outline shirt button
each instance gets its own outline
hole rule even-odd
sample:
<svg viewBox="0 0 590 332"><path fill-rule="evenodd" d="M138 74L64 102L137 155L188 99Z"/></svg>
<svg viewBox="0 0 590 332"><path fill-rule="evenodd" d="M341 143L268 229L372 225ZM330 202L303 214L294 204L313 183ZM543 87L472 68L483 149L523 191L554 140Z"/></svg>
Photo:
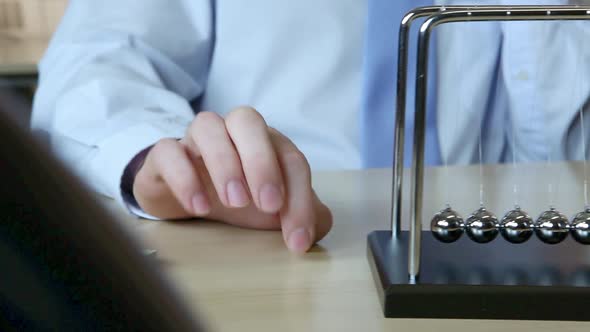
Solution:
<svg viewBox="0 0 590 332"><path fill-rule="evenodd" d="M528 81L530 78L528 71L522 70L515 75L515 80L522 81Z"/></svg>

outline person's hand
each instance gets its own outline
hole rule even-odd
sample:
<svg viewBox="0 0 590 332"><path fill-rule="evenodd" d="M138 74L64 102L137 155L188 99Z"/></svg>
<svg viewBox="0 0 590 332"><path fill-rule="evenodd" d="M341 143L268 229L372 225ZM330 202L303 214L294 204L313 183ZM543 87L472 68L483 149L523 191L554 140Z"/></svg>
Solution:
<svg viewBox="0 0 590 332"><path fill-rule="evenodd" d="M145 212L163 219L202 217L244 227L260 229L282 229L284 241L293 252L304 252L328 233L332 225L332 216L329 209L320 201L312 188L310 167L305 157L289 139L274 129L267 126L262 116L252 108L240 107L231 112L225 119L212 112L202 112L197 115L182 140L164 139L156 144L147 155L144 163L134 179L133 192L138 203Z"/></svg>

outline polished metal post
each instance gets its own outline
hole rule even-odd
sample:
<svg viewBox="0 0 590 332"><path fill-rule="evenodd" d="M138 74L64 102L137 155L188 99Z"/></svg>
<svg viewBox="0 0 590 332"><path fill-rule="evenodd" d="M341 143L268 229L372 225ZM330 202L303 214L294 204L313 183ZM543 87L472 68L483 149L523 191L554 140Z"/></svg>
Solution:
<svg viewBox="0 0 590 332"><path fill-rule="evenodd" d="M411 283L415 283L419 274L420 267L422 224L422 205L424 160L425 124L427 97L427 83L430 34L423 34L424 23L420 30L420 36L418 44L418 56L416 78L416 89L415 93L416 103L414 131L412 170L413 180L411 184L411 198L410 209L411 217L409 247L409 278ZM432 19L427 20L429 23Z"/></svg>
<svg viewBox="0 0 590 332"><path fill-rule="evenodd" d="M390 217L392 236L393 239L397 238L401 230L401 218L403 190L403 173L405 157L404 152L407 86L408 59L410 30L414 21L420 18L427 17L440 11L453 10L464 10L474 8L474 6L426 6L413 9L404 16L400 25L399 34L398 60L397 77L397 91L394 130L394 150L393 154L394 158L394 162L392 180L392 200ZM479 8L497 9L499 6L480 6ZM528 8L531 6L519 6L519 8Z"/></svg>
<svg viewBox="0 0 590 332"><path fill-rule="evenodd" d="M407 86L408 57L409 47L409 35L412 24L416 19L428 16L440 10L441 6L429 6L417 8L407 13L402 20L399 31L398 65L397 72L397 89L396 108L394 130L394 163L392 179L391 229L392 233L392 238L397 238L401 229L402 193L404 161L405 123L406 108Z"/></svg>
<svg viewBox="0 0 590 332"><path fill-rule="evenodd" d="M429 17L422 25L419 32L418 53L418 60L416 78L416 99L414 145L412 169L413 178L411 190L411 203L410 210L411 216L409 250L409 274L410 282L416 281L420 271L420 252L422 221L422 203L424 160L425 123L427 95L428 63L429 47L431 32L436 26L448 23L459 22L502 21L531 21L566 20L590 20L590 6L515 6L473 7L467 10L443 11Z"/></svg>

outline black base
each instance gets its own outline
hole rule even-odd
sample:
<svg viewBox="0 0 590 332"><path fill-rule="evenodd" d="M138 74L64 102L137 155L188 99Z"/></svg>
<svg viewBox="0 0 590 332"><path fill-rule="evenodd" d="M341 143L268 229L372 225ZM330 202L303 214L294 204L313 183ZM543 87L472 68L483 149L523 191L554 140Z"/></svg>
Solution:
<svg viewBox="0 0 590 332"><path fill-rule="evenodd" d="M475 244L465 237L452 244L439 243L429 232L423 232L422 239L421 272L416 284L409 284L408 271L408 232L402 232L397 240L392 240L390 231L375 231L368 236L368 257L385 316L392 318L441 318L486 319L552 320L590 321L590 246L579 245L570 238L557 245L547 245L534 238L523 244L510 244L500 237L490 244Z"/></svg>

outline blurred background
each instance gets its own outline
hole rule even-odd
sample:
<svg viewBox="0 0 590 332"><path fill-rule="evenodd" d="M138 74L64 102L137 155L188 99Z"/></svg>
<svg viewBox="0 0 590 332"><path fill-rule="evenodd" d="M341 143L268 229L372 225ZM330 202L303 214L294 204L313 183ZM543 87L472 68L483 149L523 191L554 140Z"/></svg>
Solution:
<svg viewBox="0 0 590 332"><path fill-rule="evenodd" d="M36 83L37 73L36 64L44 53L50 38L57 26L65 10L68 0L0 0L0 109L9 110L18 122L24 125L28 122L30 115L30 108L32 96Z"/></svg>

